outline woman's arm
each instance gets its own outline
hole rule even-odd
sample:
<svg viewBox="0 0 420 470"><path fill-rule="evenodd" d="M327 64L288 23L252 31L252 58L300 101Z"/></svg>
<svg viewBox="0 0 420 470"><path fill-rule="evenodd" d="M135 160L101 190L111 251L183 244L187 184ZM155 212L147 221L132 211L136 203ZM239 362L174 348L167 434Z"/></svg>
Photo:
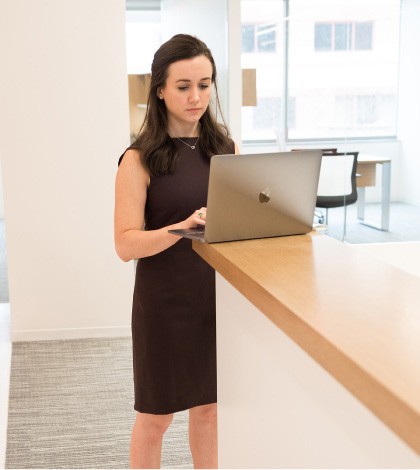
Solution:
<svg viewBox="0 0 420 470"><path fill-rule="evenodd" d="M134 150L128 150L121 162L116 176L115 191L114 234L116 252L123 261L128 261L156 254L168 248L177 242L181 237L167 233L169 229L191 228L200 224L204 225L206 221L196 217L199 211L205 212L205 208L202 208L183 221L157 230L144 231L144 214L149 180L149 176L140 161L139 154Z"/></svg>

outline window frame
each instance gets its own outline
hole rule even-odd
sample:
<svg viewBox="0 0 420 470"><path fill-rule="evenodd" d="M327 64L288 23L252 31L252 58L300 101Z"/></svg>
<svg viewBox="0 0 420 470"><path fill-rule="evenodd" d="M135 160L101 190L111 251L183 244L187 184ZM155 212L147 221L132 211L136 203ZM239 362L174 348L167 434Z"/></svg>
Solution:
<svg viewBox="0 0 420 470"><path fill-rule="evenodd" d="M352 136L334 137L334 136L299 138L290 138L288 122L294 122L294 115L290 117L290 113L286 103L297 98L289 94L288 72L289 66L289 22L285 21L282 35L279 33L276 39L276 47L281 48L284 59L283 80L283 94L281 114L282 118L281 127L283 130L283 139L285 144L307 143L311 142L326 143L330 142L334 143L339 142L344 140L354 142L397 141L397 129L395 124L394 133L387 135ZM374 21L351 21L352 26L351 49L342 50L336 51L332 48L330 52L341 52L370 50L372 49L355 49L356 23L372 23L372 27L371 48L373 48L373 41ZM277 141L274 139L243 139L243 145L276 145ZM283 0L283 18L290 18L290 0ZM396 99L398 100L398 86ZM331 22L325 21L326 25ZM330 23L341 23L339 21Z"/></svg>

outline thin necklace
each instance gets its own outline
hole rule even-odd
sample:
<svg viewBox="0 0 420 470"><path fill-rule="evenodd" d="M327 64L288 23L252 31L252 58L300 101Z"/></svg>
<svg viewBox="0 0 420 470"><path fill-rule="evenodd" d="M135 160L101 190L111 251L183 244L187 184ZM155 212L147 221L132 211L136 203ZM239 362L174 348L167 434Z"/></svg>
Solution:
<svg viewBox="0 0 420 470"><path fill-rule="evenodd" d="M191 145L179 138L176 138L180 141L189 147L193 150L196 148L197 143L199 139L199 138L198 136L194 144L195 145Z"/></svg>

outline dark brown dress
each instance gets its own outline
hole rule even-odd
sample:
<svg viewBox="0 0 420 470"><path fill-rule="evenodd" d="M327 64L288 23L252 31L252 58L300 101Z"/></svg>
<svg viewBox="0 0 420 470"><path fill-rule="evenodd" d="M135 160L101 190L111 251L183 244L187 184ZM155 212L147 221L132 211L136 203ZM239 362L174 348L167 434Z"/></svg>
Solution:
<svg viewBox="0 0 420 470"><path fill-rule="evenodd" d="M133 355L135 398L134 409L140 412L155 414L168 414L217 401L216 376L215 271L192 250L191 240L181 238L176 244L156 255L138 260L133 300L132 321ZM180 153L176 171L172 174L151 178L145 210L145 230L153 230L182 221L199 208L206 205L209 171L209 159L201 153L198 146L193 150L183 143L174 139ZM192 145L196 139L182 138ZM232 141L232 154L235 146Z"/></svg>

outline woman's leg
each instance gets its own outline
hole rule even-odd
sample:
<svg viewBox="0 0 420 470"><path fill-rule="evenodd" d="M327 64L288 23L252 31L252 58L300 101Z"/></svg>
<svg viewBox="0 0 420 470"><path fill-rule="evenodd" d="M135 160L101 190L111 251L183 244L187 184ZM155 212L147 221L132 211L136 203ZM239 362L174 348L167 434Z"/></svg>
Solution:
<svg viewBox="0 0 420 470"><path fill-rule="evenodd" d="M141 413L137 413L132 432L130 450L130 468L134 469L147 468L160 468L162 441L164 433L168 428L173 418L173 414L163 415L157 415Z"/></svg>
<svg viewBox="0 0 420 470"><path fill-rule="evenodd" d="M199 406L189 409L189 438L191 451L193 460L194 468L218 468L217 441L217 403L212 404Z"/></svg>

